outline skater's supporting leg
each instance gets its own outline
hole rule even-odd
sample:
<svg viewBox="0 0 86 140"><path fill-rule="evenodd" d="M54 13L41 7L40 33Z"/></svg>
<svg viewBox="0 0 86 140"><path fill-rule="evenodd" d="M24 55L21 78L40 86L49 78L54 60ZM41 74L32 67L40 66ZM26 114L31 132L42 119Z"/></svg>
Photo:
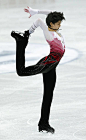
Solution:
<svg viewBox="0 0 86 140"><path fill-rule="evenodd" d="M56 68L54 68L47 73L43 73L43 77L44 87L44 92L42 105L41 110L41 118L39 124L42 123L48 123L49 119L50 111L51 104L53 96L53 91L55 86L56 80Z"/></svg>

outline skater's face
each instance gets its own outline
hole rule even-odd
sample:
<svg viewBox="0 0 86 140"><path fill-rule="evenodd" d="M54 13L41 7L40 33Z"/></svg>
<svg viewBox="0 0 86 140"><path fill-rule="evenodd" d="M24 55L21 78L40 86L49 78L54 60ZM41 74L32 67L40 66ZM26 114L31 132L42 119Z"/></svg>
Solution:
<svg viewBox="0 0 86 140"><path fill-rule="evenodd" d="M61 25L61 21L60 20L54 24L51 22L50 23L52 29L54 29L58 30L59 29Z"/></svg>

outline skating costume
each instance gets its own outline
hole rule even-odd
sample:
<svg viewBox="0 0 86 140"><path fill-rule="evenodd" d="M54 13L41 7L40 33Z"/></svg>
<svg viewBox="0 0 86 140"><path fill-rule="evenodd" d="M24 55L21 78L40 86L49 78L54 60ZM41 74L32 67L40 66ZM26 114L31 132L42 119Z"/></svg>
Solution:
<svg viewBox="0 0 86 140"><path fill-rule="evenodd" d="M42 29L46 40L50 46L50 54L47 56L46 56L39 61L36 65L25 67L25 46L26 48L24 41L24 39L20 40L22 41L17 41L17 50L18 55L16 55L16 64L18 63L18 65L16 65L16 68L17 72L19 76L27 76L43 73L45 73L49 71L53 68L57 66L57 65L60 61L65 51L65 49L64 40L62 36L61 37L55 32L49 31L47 26L41 19L37 19L33 24L29 30L30 34L34 32L34 31L39 25ZM22 52L23 49L23 53L18 53L18 52ZM20 56L22 57L19 57Z"/></svg>
<svg viewBox="0 0 86 140"><path fill-rule="evenodd" d="M47 125L47 129L49 129L49 121L50 109L53 96L53 91L55 86L56 80L56 67L59 63L65 51L65 45L63 37L60 33L59 34L55 32L49 31L47 26L40 18L36 20L30 28L29 31L30 34L32 34L36 28L40 26L43 31L44 35L46 40L50 46L50 52L48 56L46 56L39 61L36 65L32 65L32 66L25 67L25 49L27 45L28 41L27 38L23 38L21 35L20 39L17 38L15 34L11 34L16 40L16 66L17 74L20 76L28 76L42 73L43 74L44 92L43 100L41 110L41 115L40 120L38 126L40 127L40 131L46 128L46 124ZM37 14L46 14L46 15L50 13L52 11L46 11L32 10L31 8L32 12L31 10L32 15ZM52 127L52 131L54 131L53 129ZM58 35L60 34L60 36Z"/></svg>

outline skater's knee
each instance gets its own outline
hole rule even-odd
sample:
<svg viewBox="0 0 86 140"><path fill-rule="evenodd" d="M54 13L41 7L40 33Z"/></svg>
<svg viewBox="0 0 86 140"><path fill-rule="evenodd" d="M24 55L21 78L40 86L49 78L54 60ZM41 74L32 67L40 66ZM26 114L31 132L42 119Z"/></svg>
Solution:
<svg viewBox="0 0 86 140"><path fill-rule="evenodd" d="M19 70L16 70L18 76L23 76L23 72Z"/></svg>
<svg viewBox="0 0 86 140"><path fill-rule="evenodd" d="M19 76L23 76L22 73L17 72L18 77Z"/></svg>
<svg viewBox="0 0 86 140"><path fill-rule="evenodd" d="M18 76L22 77L24 75L21 73L17 73Z"/></svg>

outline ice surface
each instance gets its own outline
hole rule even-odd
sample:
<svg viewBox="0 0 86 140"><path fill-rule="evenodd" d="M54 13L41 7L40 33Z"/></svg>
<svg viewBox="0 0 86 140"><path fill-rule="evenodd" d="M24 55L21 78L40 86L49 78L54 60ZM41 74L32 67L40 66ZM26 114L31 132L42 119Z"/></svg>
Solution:
<svg viewBox="0 0 86 140"><path fill-rule="evenodd" d="M34 4L29 5L29 1L26 0L26 5L20 3L16 6L10 5L6 6L1 6L0 11L0 140L86 140L86 0L67 0L66 1L62 0L55 0L51 2L40 3ZM45 20L46 16L42 15L38 15L31 17L33 18L28 19L28 14L24 13L24 9L27 5L33 8L44 9L50 9L59 11L64 12L66 19L62 24L62 28L61 32L65 38L66 50L65 56L56 70L57 75L57 79L56 86L54 92L54 96L51 109L50 124L54 127L56 131L54 135L49 134L45 133L39 133L37 126L40 116L42 98L43 94L43 83L41 74L33 76L27 77L18 77L15 71L15 42L10 35L11 31L14 30L23 31L29 28L34 21L39 17ZM39 27L31 37L30 42L30 46L27 47L26 54L26 61L27 59L26 65L31 64L40 59L40 57L46 55L49 51L49 49L43 35L42 31ZM45 46L48 49L45 52ZM31 45L32 50L29 48ZM33 51L34 55L32 55L32 51ZM42 53L36 53L39 51ZM65 63L63 62L68 61Z"/></svg>

